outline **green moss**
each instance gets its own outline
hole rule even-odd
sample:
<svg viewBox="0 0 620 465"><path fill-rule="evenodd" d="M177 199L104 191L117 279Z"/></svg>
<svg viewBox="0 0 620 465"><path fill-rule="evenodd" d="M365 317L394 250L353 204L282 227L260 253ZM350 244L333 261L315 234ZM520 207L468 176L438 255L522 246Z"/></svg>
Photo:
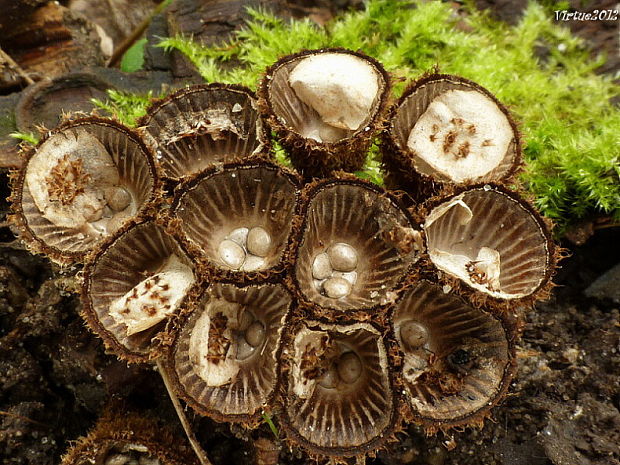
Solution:
<svg viewBox="0 0 620 465"><path fill-rule="evenodd" d="M272 149L274 156L275 160L280 164L288 168L292 168L292 164L286 152L280 143L275 137L275 134L272 134L272 139L273 145Z"/></svg>
<svg viewBox="0 0 620 465"><path fill-rule="evenodd" d="M260 416L264 419L263 420L268 426L272 433L276 439L279 439L279 432L270 415L264 412L260 414L262 415Z"/></svg>
<svg viewBox="0 0 620 465"><path fill-rule="evenodd" d="M557 221L562 228L593 214L613 215L620 220L620 112L608 102L620 92L610 78L595 75L593 71L603 62L602 58L592 61L582 41L572 36L568 30L553 23L553 9L561 8L562 2L531 3L520 22L514 27L493 21L470 6L467 15L460 15L447 4L439 2L369 0L364 11L349 13L321 28L309 20L287 22L261 11L249 10L252 18L247 28L237 32L233 40L216 48L207 48L180 37L165 39L160 45L169 50L176 49L187 55L207 82L238 82L255 89L265 68L282 56L307 48L338 46L360 50L380 60L395 79L395 97L401 94L407 82L437 65L442 72L457 74L479 82L510 107L522 125L528 164L522 179L545 215ZM360 175L380 183L376 147ZM223 66L232 59L240 65L232 69Z"/></svg>
<svg viewBox="0 0 620 465"><path fill-rule="evenodd" d="M383 174L381 168L381 158L377 140L373 142L371 146L362 171L355 172L356 176L374 183L380 186L384 186Z"/></svg>
<svg viewBox="0 0 620 465"><path fill-rule="evenodd" d="M33 145L33 146L38 144L39 142L39 136L31 132L24 132L16 131L18 132L13 132L9 134L9 136L15 139L21 140L23 142L27 144Z"/></svg>
<svg viewBox="0 0 620 465"><path fill-rule="evenodd" d="M92 98L92 102L99 108L115 116L121 122L129 126L135 126L137 120L146 114L146 110L154 98L152 92L145 95L134 94L112 90L107 90L108 100L104 101ZM163 94L156 97L159 98L163 97Z"/></svg>

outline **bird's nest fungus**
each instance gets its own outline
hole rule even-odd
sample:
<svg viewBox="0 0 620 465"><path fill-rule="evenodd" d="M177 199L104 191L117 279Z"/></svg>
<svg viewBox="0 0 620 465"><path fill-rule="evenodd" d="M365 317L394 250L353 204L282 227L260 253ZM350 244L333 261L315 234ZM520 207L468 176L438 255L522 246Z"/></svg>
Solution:
<svg viewBox="0 0 620 465"><path fill-rule="evenodd" d="M419 423L429 432L480 423L505 395L515 371L515 346L520 321L514 310L532 303L548 291L557 255L547 224L519 192L506 186L520 166L521 143L511 114L488 90L457 76L428 75L415 82L388 111L390 80L378 61L345 49L312 50L281 59L267 70L257 96L240 86L210 85L184 89L154 104L136 131L112 121L89 116L63 124L26 155L24 166L13 178L13 218L29 248L61 264L83 264L83 317L119 358L142 363L157 359L173 392L198 413L220 421L255 427L264 412L276 412L286 440L316 456L347 457L369 454L382 447L407 422ZM343 172L358 170L379 127L388 182L399 192L382 188ZM285 169L273 162L267 130L273 132L289 152L298 171ZM132 454L131 445L115 444L120 453Z"/></svg>

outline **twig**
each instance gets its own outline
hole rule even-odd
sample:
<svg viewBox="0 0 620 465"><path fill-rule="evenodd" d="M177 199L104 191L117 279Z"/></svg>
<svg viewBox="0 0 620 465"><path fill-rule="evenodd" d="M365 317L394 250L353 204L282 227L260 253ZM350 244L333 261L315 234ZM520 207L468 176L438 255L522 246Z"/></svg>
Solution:
<svg viewBox="0 0 620 465"><path fill-rule="evenodd" d="M599 230L603 229L620 227L620 222L612 223L614 222L610 222L608 223L596 224L593 226L594 230Z"/></svg>
<svg viewBox="0 0 620 465"><path fill-rule="evenodd" d="M158 358L156 362L160 375L162 378L170 398L189 441L193 449L201 464L202 465L212 465L205 452L200 445L191 427L178 398L173 391L169 376L161 358Z"/></svg>
<svg viewBox="0 0 620 465"><path fill-rule="evenodd" d="M13 417L42 427L48 429L50 428L50 426L45 424L21 415L10 413L12 412L0 411L0 415L3 415Z"/></svg>
<svg viewBox="0 0 620 465"><path fill-rule="evenodd" d="M155 15L159 14L171 2L168 0L164 0L156 6L152 11L132 32L113 52L106 64L106 67L112 67L116 65L125 53L142 35L149 25Z"/></svg>
<svg viewBox="0 0 620 465"><path fill-rule="evenodd" d="M26 72L22 69L18 63L16 63L0 46L0 56L4 61L8 63L10 67L14 69L26 82L27 84L31 85L36 82L30 78Z"/></svg>

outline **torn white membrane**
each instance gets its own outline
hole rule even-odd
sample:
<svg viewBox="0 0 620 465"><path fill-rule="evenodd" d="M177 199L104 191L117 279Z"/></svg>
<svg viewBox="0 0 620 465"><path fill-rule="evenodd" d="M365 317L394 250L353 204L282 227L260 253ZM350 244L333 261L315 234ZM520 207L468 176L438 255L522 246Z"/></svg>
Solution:
<svg viewBox="0 0 620 465"><path fill-rule="evenodd" d="M293 392L301 399L309 398L313 393L316 386L319 381L319 378L308 378L302 369L308 363L324 361L325 353L328 349L330 345L330 339L328 331L318 331L304 328L295 336L294 347L294 352L295 362L292 367Z"/></svg>
<svg viewBox="0 0 620 465"><path fill-rule="evenodd" d="M429 242L429 255L434 264L440 269L464 281L476 289L503 298L516 297L500 291L501 260L499 252L491 248L474 244L468 244L459 239L459 235L455 233L455 244L451 247L443 247L444 251ZM449 212L456 211L455 218L455 226L465 226L472 220L473 216L471 210L461 198L457 198L434 209L428 217L425 226L427 234L431 227L439 228L445 226L436 222Z"/></svg>
<svg viewBox="0 0 620 465"><path fill-rule="evenodd" d="M186 137L191 135L200 136L207 134L211 135L215 140L225 138L227 133L231 133L242 139L247 138L237 126L232 118L231 112L235 112L235 107L231 108L225 107L218 108L216 107L193 112L184 113L183 118L169 119L170 124L166 126L166 130L163 139L167 145L173 144ZM239 108L237 112L241 111L241 106L235 103Z"/></svg>
<svg viewBox="0 0 620 465"><path fill-rule="evenodd" d="M98 139L82 129L76 129L75 134L69 133L55 134L42 144L29 162L25 178L26 184L35 204L43 216L52 223L58 226L73 229L89 235L102 235L113 232L130 216L135 214L137 207L130 193L119 185L119 172L110 154ZM125 203L121 205L117 202L109 202L109 197L127 197Z"/></svg>
<svg viewBox="0 0 620 465"><path fill-rule="evenodd" d="M418 379L427 369L429 365L429 359L432 353L433 352L423 349L418 349L411 351L404 351L403 366L403 376L407 382L412 384L416 383Z"/></svg>
<svg viewBox="0 0 620 465"><path fill-rule="evenodd" d="M474 91L450 90L435 98L418 120L411 131L406 146L434 169L454 182L462 182L475 179L487 174L501 163L514 136L513 130L508 119L495 102L480 92Z"/></svg>
<svg viewBox="0 0 620 465"><path fill-rule="evenodd" d="M358 130L368 117L379 90L379 81L378 74L369 62L352 55L341 53L325 53L310 56L302 59L289 74L289 83L300 100L315 110L325 125L320 122L309 122L303 130L302 136L320 141L334 142L347 136L347 132Z"/></svg>
<svg viewBox="0 0 620 465"><path fill-rule="evenodd" d="M169 315L174 312L179 305L194 281L194 275L192 269L181 261L176 255L171 255L158 272L146 278L135 286L123 296L112 302L109 311L114 320L126 326L126 335L130 336L150 328L163 320Z"/></svg>
<svg viewBox="0 0 620 465"><path fill-rule="evenodd" d="M240 345L240 338L236 333L249 322L245 321L249 315L243 315L248 311L241 304L224 300L214 300L207 303L202 314L198 319L191 333L189 345L189 356L194 371L208 386L215 387L226 385L234 381L240 369L241 363L237 353L245 348Z"/></svg>

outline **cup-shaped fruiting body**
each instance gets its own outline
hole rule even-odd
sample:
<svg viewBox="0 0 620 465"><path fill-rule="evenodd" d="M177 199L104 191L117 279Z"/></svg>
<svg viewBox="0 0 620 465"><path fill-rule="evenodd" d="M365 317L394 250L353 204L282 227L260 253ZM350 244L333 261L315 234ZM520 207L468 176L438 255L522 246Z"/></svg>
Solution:
<svg viewBox="0 0 620 465"><path fill-rule="evenodd" d="M504 397L516 369L514 341L516 334L516 327L513 321L506 318L502 320L481 309L473 308L462 299L453 294L445 293L441 286L425 281L420 281L406 293L396 305L393 316L393 321L395 336L403 356L401 373L408 405L414 418L430 430L445 429L454 426L479 423L491 408Z"/></svg>
<svg viewBox="0 0 620 465"><path fill-rule="evenodd" d="M179 394L197 411L219 421L236 421L250 423L256 420L261 409L268 408L277 383L280 339L286 316L293 301L287 291L280 285L267 284L255 286L240 287L229 284L212 284L197 301L192 313L182 325L168 361L171 366L172 379Z"/></svg>
<svg viewBox="0 0 620 465"><path fill-rule="evenodd" d="M420 232L413 228L410 218L394 198L375 185L363 181L350 179L330 180L320 182L309 188L306 194L309 200L304 212L304 222L293 273L295 281L304 301L317 304L324 309L333 309L340 311L370 309L393 300L393 289L417 259L422 248L422 240Z"/></svg>
<svg viewBox="0 0 620 465"><path fill-rule="evenodd" d="M548 228L538 213L516 193L500 186L486 184L472 187L447 197L431 200L432 208L428 208L424 226L428 254L433 265L443 272L442 276L447 284L461 289L460 282L479 292L472 293L472 301L484 301L486 296L501 300L534 298L549 281L555 267L555 248Z"/></svg>
<svg viewBox="0 0 620 465"><path fill-rule="evenodd" d="M197 85L182 89L153 104L139 123L148 141L153 146L164 176L173 181L198 172L216 163L228 162L245 158L262 150L267 140L258 115L256 100L253 93L245 87L215 83L207 85Z"/></svg>
<svg viewBox="0 0 620 465"><path fill-rule="evenodd" d="M20 98L15 109L15 116L17 128L23 132L35 132L37 127L41 126L54 129L60 122L63 115L75 112L90 112L95 106L91 99L97 99L106 100L106 90L112 87L96 75L87 73L71 73L51 79L46 78L25 89Z"/></svg>
<svg viewBox="0 0 620 465"><path fill-rule="evenodd" d="M286 263L297 205L298 194L297 177L278 167L267 163L250 164L231 164L205 171L179 187L173 207L174 214L180 221L179 226L191 245L220 276L235 280L253 279L283 270Z"/></svg>
<svg viewBox="0 0 620 465"><path fill-rule="evenodd" d="M377 448L389 437L395 421L395 407L386 351L381 334L374 326L366 323L339 325L307 321L301 323L291 334L285 354L288 369L284 372L287 378L283 421L289 440L300 445L314 454L333 456L357 456Z"/></svg>
<svg viewBox="0 0 620 465"><path fill-rule="evenodd" d="M114 121L90 117L66 123L47 135L43 141L28 154L24 164L15 179L12 196L14 217L23 237L35 251L44 252L53 260L64 263L80 260L106 238L113 234L129 221L138 217L157 196L159 183L151 153L134 132Z"/></svg>
<svg viewBox="0 0 620 465"><path fill-rule="evenodd" d="M149 360L158 355L159 350L154 338L165 330L167 321L181 306L194 290L196 276L194 264L180 242L166 232L162 226L150 221L131 225L109 240L85 266L82 294L84 317L89 325L119 357L134 362Z"/></svg>
<svg viewBox="0 0 620 465"><path fill-rule="evenodd" d="M279 135L281 142L289 152L294 166L307 177L327 175L334 170L356 171L362 166L373 135L383 115L390 87L388 75L379 62L363 54L342 49L324 49L303 52L284 57L268 69L259 89L259 103L261 113L271 128Z"/></svg>
<svg viewBox="0 0 620 465"><path fill-rule="evenodd" d="M61 465L199 465L190 447L183 438L177 437L156 421L125 412L106 412L103 417L86 437L82 437L72 445L62 459Z"/></svg>
<svg viewBox="0 0 620 465"><path fill-rule="evenodd" d="M520 165L521 148L518 130L509 112L490 92L473 82L460 77L440 74L432 74L422 78L409 87L390 111L387 130L383 135L383 160L395 182L419 195L425 196L433 193L437 185L448 184L466 185L478 182L500 182L512 176Z"/></svg>

